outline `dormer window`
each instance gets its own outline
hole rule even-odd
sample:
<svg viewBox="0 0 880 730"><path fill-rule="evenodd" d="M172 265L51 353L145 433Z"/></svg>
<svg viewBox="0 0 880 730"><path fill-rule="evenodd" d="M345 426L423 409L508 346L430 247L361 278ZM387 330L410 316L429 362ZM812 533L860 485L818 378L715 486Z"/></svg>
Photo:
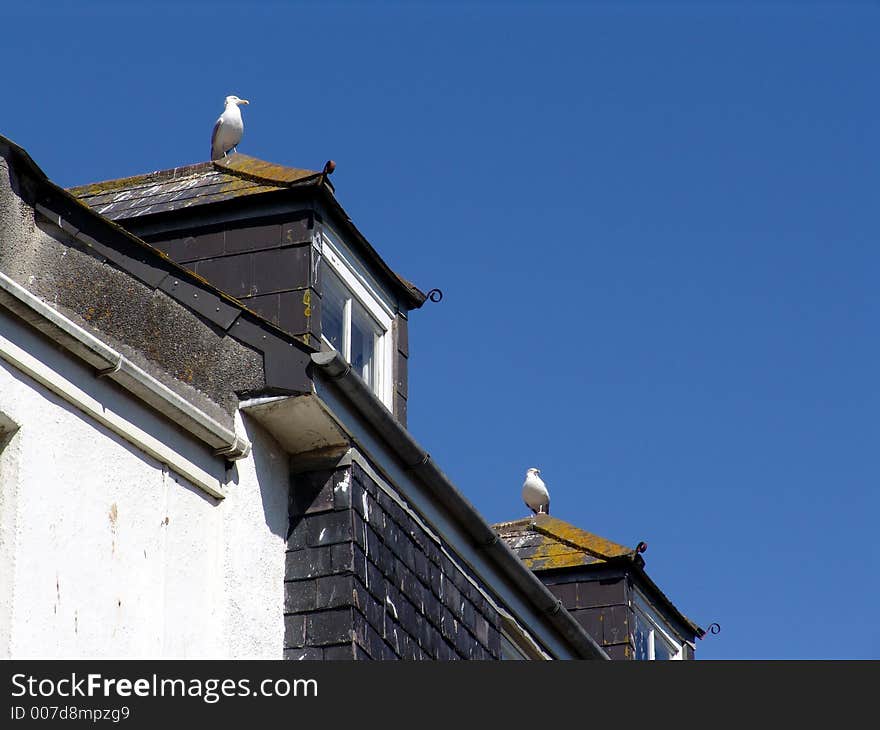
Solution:
<svg viewBox="0 0 880 730"><path fill-rule="evenodd" d="M351 364L352 368L390 410L392 406L391 326L393 321L393 312L377 286L362 267L357 266L351 253L329 229L322 231L322 254L325 265L322 272L322 338L326 344L335 349Z"/></svg>
<svg viewBox="0 0 880 730"><path fill-rule="evenodd" d="M640 593L634 591L632 606L635 617L635 625L633 631L633 643L635 650L635 660L677 660L683 658L682 645L666 622L661 619Z"/></svg>

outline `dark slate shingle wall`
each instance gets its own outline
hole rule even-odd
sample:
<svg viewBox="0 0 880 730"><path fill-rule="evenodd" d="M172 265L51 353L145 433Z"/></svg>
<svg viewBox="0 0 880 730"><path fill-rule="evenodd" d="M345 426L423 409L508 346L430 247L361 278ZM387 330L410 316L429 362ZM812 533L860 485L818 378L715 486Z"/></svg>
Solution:
<svg viewBox="0 0 880 730"><path fill-rule="evenodd" d="M228 224L167 234L153 234L145 237L150 243L164 252L177 263L184 265L277 326L317 347L320 343L320 298L309 273L315 269L311 241L314 220L310 211L303 211L272 222L252 221L234 226Z"/></svg>
<svg viewBox="0 0 880 730"><path fill-rule="evenodd" d="M542 577L549 590L562 601L563 605L581 625L608 654L611 659L630 659L634 657L631 629L634 625L633 611L628 604L624 574L594 578L592 581L574 573L568 576Z"/></svg>
<svg viewBox="0 0 880 730"><path fill-rule="evenodd" d="M291 527L288 542L285 593L285 659L495 659L500 657L500 621L497 613L443 548L410 514L376 484L356 463L350 467L295 476L290 505Z"/></svg>

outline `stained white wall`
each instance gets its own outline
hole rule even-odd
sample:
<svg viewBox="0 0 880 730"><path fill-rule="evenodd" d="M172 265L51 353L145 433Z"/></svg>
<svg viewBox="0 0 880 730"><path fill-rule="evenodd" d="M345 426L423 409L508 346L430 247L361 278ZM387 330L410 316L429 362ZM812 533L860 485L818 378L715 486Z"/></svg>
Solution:
<svg viewBox="0 0 880 730"><path fill-rule="evenodd" d="M0 657L68 657L281 658L283 641L283 591L288 479L287 456L258 424L238 422L254 445L251 457L236 464L225 500L211 498L5 361L0 361L0 413L19 427L0 453ZM0 333L144 430L170 444L211 473L223 474L223 462L181 431L90 370L0 309Z"/></svg>

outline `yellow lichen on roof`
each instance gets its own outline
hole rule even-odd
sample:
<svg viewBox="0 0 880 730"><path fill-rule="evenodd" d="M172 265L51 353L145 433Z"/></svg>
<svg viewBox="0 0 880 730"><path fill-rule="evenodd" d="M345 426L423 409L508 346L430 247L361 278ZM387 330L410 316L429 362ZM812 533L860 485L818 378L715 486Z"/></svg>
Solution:
<svg viewBox="0 0 880 730"><path fill-rule="evenodd" d="M564 541L576 547L584 549L599 557L605 558L622 556L632 554L634 550L597 535L580 529L560 519L541 514L536 516L535 522L537 530L551 536Z"/></svg>
<svg viewBox="0 0 880 730"><path fill-rule="evenodd" d="M522 556L522 561L532 570L541 570L585 565L603 561L588 553L554 541L547 540Z"/></svg>
<svg viewBox="0 0 880 730"><path fill-rule="evenodd" d="M495 525L495 530L531 570L541 570L579 566L604 562L613 558L634 555L635 550L578 528L560 519L543 514L529 518Z"/></svg>
<svg viewBox="0 0 880 730"><path fill-rule="evenodd" d="M289 167L269 162L239 153L234 153L228 157L215 160L214 164L218 169L259 179L260 181L282 186L310 177L321 174L312 170Z"/></svg>

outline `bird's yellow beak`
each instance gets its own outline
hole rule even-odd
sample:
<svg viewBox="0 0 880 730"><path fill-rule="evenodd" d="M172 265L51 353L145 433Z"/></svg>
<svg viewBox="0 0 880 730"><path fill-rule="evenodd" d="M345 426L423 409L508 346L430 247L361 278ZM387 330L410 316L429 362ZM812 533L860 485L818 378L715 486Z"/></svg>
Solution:
<svg viewBox="0 0 880 730"><path fill-rule="evenodd" d="M239 99L237 103L239 105L248 105L249 103L249 101L245 99Z"/></svg>

